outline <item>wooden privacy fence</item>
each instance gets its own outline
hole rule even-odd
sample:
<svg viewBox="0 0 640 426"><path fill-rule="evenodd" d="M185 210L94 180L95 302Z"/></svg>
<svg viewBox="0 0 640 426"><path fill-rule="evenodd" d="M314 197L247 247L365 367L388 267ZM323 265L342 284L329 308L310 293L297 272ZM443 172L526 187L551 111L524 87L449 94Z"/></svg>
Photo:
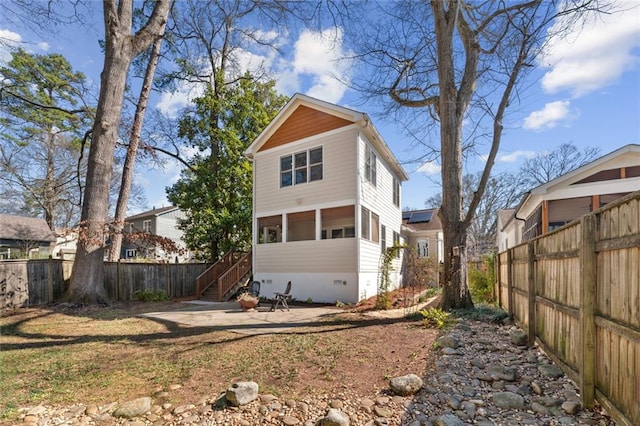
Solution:
<svg viewBox="0 0 640 426"><path fill-rule="evenodd" d="M52 303L61 299L66 291L73 261L56 259L39 259L35 260L6 260L0 261L0 310L11 309L24 306L31 306Z"/></svg>
<svg viewBox="0 0 640 426"><path fill-rule="evenodd" d="M580 386L583 406L590 407L596 399L619 424L640 425L640 273L640 191L629 195L573 222L554 232L537 238L499 254L496 263L496 293L500 306L512 314L527 333L531 344L536 341L540 346L565 373Z"/></svg>
<svg viewBox="0 0 640 426"><path fill-rule="evenodd" d="M163 264L149 263L105 262L105 276L104 283L108 296L113 300L134 300L133 294L137 291L148 290L153 291L164 290L170 298L192 297L196 295L196 278L210 265L202 263L186 263L182 264L168 263Z"/></svg>
<svg viewBox="0 0 640 426"><path fill-rule="evenodd" d="M67 289L73 261L56 259L44 259L42 260L12 260L0 261L0 310L11 309L19 307L42 305L61 301ZM111 300L132 300L135 292L141 290L164 290L170 298L195 297L195 279L210 265L202 263L171 264L104 262L105 274L104 286Z"/></svg>

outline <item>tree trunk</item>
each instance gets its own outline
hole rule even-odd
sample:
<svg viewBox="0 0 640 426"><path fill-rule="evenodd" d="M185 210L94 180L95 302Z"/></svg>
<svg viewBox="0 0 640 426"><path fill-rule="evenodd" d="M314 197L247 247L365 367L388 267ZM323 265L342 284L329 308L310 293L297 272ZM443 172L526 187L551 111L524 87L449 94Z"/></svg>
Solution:
<svg viewBox="0 0 640 426"><path fill-rule="evenodd" d="M57 202L56 198L55 179L55 134L53 133L53 129L49 129L46 138L47 138L46 145L46 169L44 183L43 199L45 214L45 220L52 231L55 231L55 210Z"/></svg>
<svg viewBox="0 0 640 426"><path fill-rule="evenodd" d="M118 48L106 50L105 63L101 76L101 88L88 161L88 166L84 200L81 217L81 231L67 298L72 301L89 304L105 303L109 300L104 288L103 247L108 210L108 197L112 171L112 163L120 118L128 69L131 62L131 51L119 36Z"/></svg>
<svg viewBox="0 0 640 426"><path fill-rule="evenodd" d="M136 109L122 175L122 179L111 233L111 243L108 260L114 262L119 260L123 237L124 222L128 203L130 195L134 169L137 152L139 146L141 131L151 90L157 64L159 59L162 42L162 38L158 38L154 43L146 70L144 79Z"/></svg>
<svg viewBox="0 0 640 426"><path fill-rule="evenodd" d="M133 0L103 0L105 31L105 61L101 77L101 87L92 134L88 163L88 167L81 219L79 240L70 283L66 298L73 302L86 304L107 303L108 298L104 285L104 248L105 228L107 224L109 187L111 179L113 158L121 116L122 106L128 70L133 58L149 46L160 34L165 25L170 6L169 0L157 0L150 18L146 25L134 35L131 34L133 10Z"/></svg>
<svg viewBox="0 0 640 426"><path fill-rule="evenodd" d="M437 111L441 122L440 128L441 148L441 173L443 190L442 203L439 213L443 228L444 244L443 287L442 310L473 307L466 280L466 227L463 222L462 187L462 122L471 94L462 80L459 89L456 83L453 46L453 37L459 17L455 8L456 2L445 3L439 0L432 0L431 4L435 19L438 65L438 72L440 92Z"/></svg>

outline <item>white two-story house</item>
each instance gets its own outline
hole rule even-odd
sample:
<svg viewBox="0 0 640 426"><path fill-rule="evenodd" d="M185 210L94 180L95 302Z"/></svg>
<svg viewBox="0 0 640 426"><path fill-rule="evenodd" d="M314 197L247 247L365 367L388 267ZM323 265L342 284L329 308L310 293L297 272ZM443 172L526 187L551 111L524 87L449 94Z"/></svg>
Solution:
<svg viewBox="0 0 640 426"><path fill-rule="evenodd" d="M332 303L358 301L376 294L380 276L381 255L387 247L400 243L402 219L401 202L401 183L409 178L366 114L303 95L297 93L244 153L254 164L253 221L253 279L262 282L261 294L284 291L287 282L292 281L292 295L296 300ZM400 285L401 258L393 260L393 270L390 275L391 289Z"/></svg>

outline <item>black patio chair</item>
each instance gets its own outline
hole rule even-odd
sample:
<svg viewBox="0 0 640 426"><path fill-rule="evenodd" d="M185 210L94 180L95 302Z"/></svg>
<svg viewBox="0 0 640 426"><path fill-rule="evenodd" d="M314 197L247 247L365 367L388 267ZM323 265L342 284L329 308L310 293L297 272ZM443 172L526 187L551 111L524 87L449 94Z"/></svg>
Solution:
<svg viewBox="0 0 640 426"><path fill-rule="evenodd" d="M287 285L286 289L284 293L280 293L278 292L274 293L275 296L271 306L270 311L275 311L280 303L282 305L281 309L284 310L285 307L289 311L290 309L287 302L291 297L291 290L292 284L290 280Z"/></svg>
<svg viewBox="0 0 640 426"><path fill-rule="evenodd" d="M251 295L259 298L261 283L258 281L252 281L249 287L248 292Z"/></svg>

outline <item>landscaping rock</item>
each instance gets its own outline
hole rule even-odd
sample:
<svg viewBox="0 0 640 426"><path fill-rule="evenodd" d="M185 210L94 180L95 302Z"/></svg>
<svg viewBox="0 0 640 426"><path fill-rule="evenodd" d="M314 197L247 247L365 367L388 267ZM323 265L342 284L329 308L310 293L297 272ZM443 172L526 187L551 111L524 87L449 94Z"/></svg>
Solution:
<svg viewBox="0 0 640 426"><path fill-rule="evenodd" d="M152 401L151 397L142 397L122 404L114 411L113 416L116 417L121 417L132 418L143 414L150 410Z"/></svg>
<svg viewBox="0 0 640 426"><path fill-rule="evenodd" d="M325 417L320 420L317 424L317 426L349 426L350 422L349 418L346 414L339 410L335 409L329 409Z"/></svg>
<svg viewBox="0 0 640 426"><path fill-rule="evenodd" d="M563 376L564 372L558 367L554 365L550 364L541 364L537 367L541 374L554 378L559 378Z"/></svg>
<svg viewBox="0 0 640 426"><path fill-rule="evenodd" d="M581 405L580 402L574 401L565 401L561 406L562 410L566 413L572 415L576 413L581 409Z"/></svg>
<svg viewBox="0 0 640 426"><path fill-rule="evenodd" d="M513 409L525 409L524 401L523 397L519 395L512 392L499 392L492 395L492 398L495 405L500 408Z"/></svg>
<svg viewBox="0 0 640 426"><path fill-rule="evenodd" d="M514 382L516 379L516 369L512 367L506 367L498 365L490 365L487 372L489 376L493 377L495 381L495 379L506 380L504 381Z"/></svg>
<svg viewBox="0 0 640 426"><path fill-rule="evenodd" d="M444 335L437 339L437 342L440 347L447 348L451 348L455 349L459 347L459 341L454 337L450 335Z"/></svg>
<svg viewBox="0 0 640 426"><path fill-rule="evenodd" d="M390 381L390 387L392 391L397 395L405 396L412 395L422 388L423 384L422 379L418 376L414 374L409 374L404 376L392 378Z"/></svg>
<svg viewBox="0 0 640 426"><path fill-rule="evenodd" d="M445 414L445 415L438 417L434 424L437 426L463 426L467 424L459 418L455 415L451 414Z"/></svg>
<svg viewBox="0 0 640 426"><path fill-rule="evenodd" d="M517 346L527 346L528 342L528 338L525 332L519 329L515 329L517 330L512 330L510 333L510 338L512 343Z"/></svg>
<svg viewBox="0 0 640 426"><path fill-rule="evenodd" d="M237 407L248 404L258 398L258 392L259 388L257 383L253 382L237 382L227 389L226 394L226 399L228 403L232 405Z"/></svg>

